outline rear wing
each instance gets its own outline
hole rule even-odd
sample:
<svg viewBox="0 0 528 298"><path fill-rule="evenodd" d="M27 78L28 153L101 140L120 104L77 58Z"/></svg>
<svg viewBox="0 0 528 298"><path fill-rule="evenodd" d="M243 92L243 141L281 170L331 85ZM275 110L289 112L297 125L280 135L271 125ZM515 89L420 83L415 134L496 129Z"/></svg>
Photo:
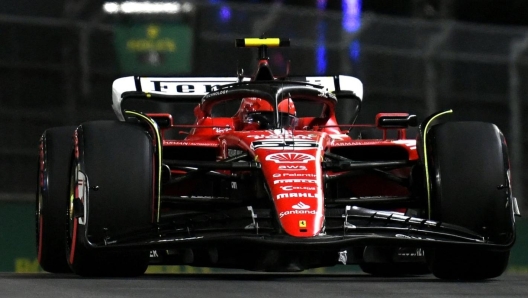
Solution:
<svg viewBox="0 0 528 298"><path fill-rule="evenodd" d="M112 89L112 106L119 120L123 121L125 120L121 106L124 92L142 92L146 94L156 94L164 96L168 96L176 100L185 98L190 99L200 99L205 95L212 91L214 86L230 84L238 82L238 77L161 77L134 77L130 76L117 79L113 82ZM360 80L350 76L338 75L336 76L317 76L295 77L289 77L285 80L292 81L302 81L322 86L330 92L336 93L346 91L351 92L361 100L363 97L363 86ZM250 81L250 78L243 78L243 81Z"/></svg>

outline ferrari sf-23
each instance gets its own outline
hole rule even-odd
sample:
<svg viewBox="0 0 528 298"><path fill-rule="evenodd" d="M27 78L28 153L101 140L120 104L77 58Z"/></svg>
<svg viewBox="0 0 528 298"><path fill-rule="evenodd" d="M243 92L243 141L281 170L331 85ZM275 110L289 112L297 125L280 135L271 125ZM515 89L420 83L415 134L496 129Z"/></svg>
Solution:
<svg viewBox="0 0 528 298"><path fill-rule="evenodd" d="M437 278L471 280L498 277L505 271L515 238L515 216L519 214L516 199L512 194L510 166L506 141L498 127L491 123L472 121L449 121L451 110L441 111L418 121L416 115L404 113L379 113L370 124L355 124L363 99L363 85L357 78L344 75L326 76L278 76L272 73L268 57L269 48L289 45L289 39L269 38L247 38L235 41L238 47L252 47L258 50L257 67L252 75L246 76L241 70L232 77L126 77L115 80L112 89L112 105L118 120L96 120L73 126L48 128L40 138L36 218L38 261L45 271L56 273L72 272L82 276L137 276L143 274L149 265L184 265L272 272L294 272L337 265L358 265L364 272L378 276L396 276L433 273Z"/></svg>

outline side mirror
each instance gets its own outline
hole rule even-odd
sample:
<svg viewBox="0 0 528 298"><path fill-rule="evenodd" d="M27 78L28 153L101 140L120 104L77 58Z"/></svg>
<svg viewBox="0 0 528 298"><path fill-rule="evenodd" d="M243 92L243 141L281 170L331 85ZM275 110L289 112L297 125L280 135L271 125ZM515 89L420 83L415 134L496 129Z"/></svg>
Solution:
<svg viewBox="0 0 528 298"><path fill-rule="evenodd" d="M169 128L173 126L173 121L172 116L171 114L161 113L147 113L146 115L150 117L151 119L155 121L160 129L164 129Z"/></svg>
<svg viewBox="0 0 528 298"><path fill-rule="evenodd" d="M384 129L401 129L411 127L416 127L418 124L417 115L411 115L407 113L378 113L376 116L375 124L377 128Z"/></svg>

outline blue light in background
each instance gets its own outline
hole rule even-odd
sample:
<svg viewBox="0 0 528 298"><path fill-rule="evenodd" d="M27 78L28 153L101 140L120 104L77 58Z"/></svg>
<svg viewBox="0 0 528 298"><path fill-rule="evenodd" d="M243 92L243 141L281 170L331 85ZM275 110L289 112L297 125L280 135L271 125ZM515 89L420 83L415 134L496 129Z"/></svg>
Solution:
<svg viewBox="0 0 528 298"><path fill-rule="evenodd" d="M325 74L327 67L327 61L326 36L326 22L323 20L319 20L317 27L318 38L316 52L316 74L320 75ZM326 10L327 0L317 0L317 8L320 10Z"/></svg>
<svg viewBox="0 0 528 298"><path fill-rule="evenodd" d="M230 20L231 18L231 10L229 6L222 6L220 10L219 11L220 19L224 22L226 22Z"/></svg>
<svg viewBox="0 0 528 298"><path fill-rule="evenodd" d="M342 3L343 17L342 26L345 31L349 33L357 32L361 25L361 14L362 0L343 0ZM318 75L326 74L327 66L326 31L326 23L324 20L320 20L317 27L318 38L316 52L316 71ZM360 54L360 42L356 40L349 45L349 55L353 61L358 61ZM318 10L325 10L327 5L327 0L317 0L316 4Z"/></svg>
<svg viewBox="0 0 528 298"><path fill-rule="evenodd" d="M326 47L324 44L317 46L316 53L316 58L317 62L316 68L317 66L316 73L319 74L324 74L326 71L327 66L326 51Z"/></svg>
<svg viewBox="0 0 528 298"><path fill-rule="evenodd" d="M350 33L358 31L361 25L361 14L362 0L343 0L342 4L343 16L343 20L342 25L344 30ZM349 54L353 61L358 61L360 54L360 43L358 40L354 40L349 46Z"/></svg>
<svg viewBox="0 0 528 298"><path fill-rule="evenodd" d="M328 0L317 0L317 8L321 10L322 10L326 9L327 1Z"/></svg>
<svg viewBox="0 0 528 298"><path fill-rule="evenodd" d="M351 33L356 31L360 28L361 22L361 12L362 0L343 0L342 4L343 14L343 27L346 31Z"/></svg>
<svg viewBox="0 0 528 298"><path fill-rule="evenodd" d="M229 21L231 18L231 8L227 5L222 5L218 11L218 16L221 21L225 23ZM209 2L210 4L219 5L224 3L224 0L209 0Z"/></svg>
<svg viewBox="0 0 528 298"><path fill-rule="evenodd" d="M360 45L359 41L356 40L352 42L349 47L349 53L350 57L354 60L356 60L359 58L360 50Z"/></svg>

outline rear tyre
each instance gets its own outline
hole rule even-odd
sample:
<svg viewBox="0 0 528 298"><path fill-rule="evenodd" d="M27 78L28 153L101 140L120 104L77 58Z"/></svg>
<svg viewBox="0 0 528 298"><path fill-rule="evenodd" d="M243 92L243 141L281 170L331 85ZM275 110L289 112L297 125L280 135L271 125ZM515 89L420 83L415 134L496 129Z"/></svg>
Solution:
<svg viewBox="0 0 528 298"><path fill-rule="evenodd" d="M66 226L64 220L64 211L68 205L69 183L69 165L72 143L72 137L76 126L70 126L66 127L59 127L47 129L40 138L39 147L38 180L36 203L36 228L37 258L39 263L43 270L52 273L69 273L71 271L66 260L66 251L65 247L66 235Z"/></svg>
<svg viewBox="0 0 528 298"><path fill-rule="evenodd" d="M70 201L68 211L68 245L67 250L68 262L74 273L83 276L139 276L147 270L149 259L149 251L106 251L92 246L104 246L107 240L111 241L150 227L153 217L153 183L154 179L152 143L144 129L134 124L112 121L95 121L82 124L76 131L74 142L75 148L71 170Z"/></svg>
<svg viewBox="0 0 528 298"><path fill-rule="evenodd" d="M446 249L434 249L426 253L431 270L436 277L447 279L483 279L496 277L502 274L507 266L509 255L508 246L512 244L515 237L510 180L509 160L506 143L502 134L496 126L490 123L476 122L449 122L432 127L427 136L427 149L429 161L429 176L431 180L431 191L430 214L431 219L463 227L481 235L491 243L505 245L505 251L493 251L478 248L474 249L460 248Z"/></svg>

